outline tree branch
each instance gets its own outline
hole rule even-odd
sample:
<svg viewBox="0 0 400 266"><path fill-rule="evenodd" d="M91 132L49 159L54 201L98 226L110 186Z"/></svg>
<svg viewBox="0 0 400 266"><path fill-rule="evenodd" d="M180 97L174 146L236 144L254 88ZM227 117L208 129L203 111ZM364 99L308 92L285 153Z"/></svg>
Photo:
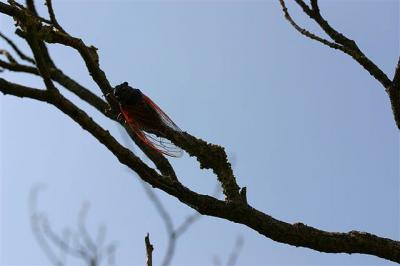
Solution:
<svg viewBox="0 0 400 266"><path fill-rule="evenodd" d="M318 5L318 0L311 0L311 8L302 0L295 0L295 1L309 17L317 23L320 27L334 42L328 41L317 36L298 26L291 17L286 7L284 0L279 0L283 10L285 17L293 27L303 35L309 38L320 42L334 49L338 49L352 57L357 62L375 78L379 82L380 82L389 96L395 121L399 130L400 128L400 93L395 89L390 89L393 87L392 83L386 74L361 51L355 41L348 38L343 34L339 32L330 25L326 19L321 15L319 6Z"/></svg>
<svg viewBox="0 0 400 266"><path fill-rule="evenodd" d="M287 19L292 26L301 34L309 38L317 41L334 49L336 49L343 50L344 48L340 45L333 42L331 42L319 36L314 34L307 30L299 26L293 19L288 11L284 0L279 0L286 19ZM304 1L299 3L301 3L305 5Z"/></svg>
<svg viewBox="0 0 400 266"><path fill-rule="evenodd" d="M354 231L347 233L326 232L300 223L290 224L275 219L247 205L240 202L230 201L221 201L206 195L202 195L192 191L185 187L180 183L158 175L156 171L145 164L129 150L118 143L107 131L103 129L97 124L84 112L78 108L72 103L61 95L52 93L46 101L56 106L60 110L70 117L109 149L118 159L121 163L126 165L134 171L145 181L152 185L175 197L187 205L192 207L202 214L226 219L238 223L246 225L267 237L273 240L291 245L311 248L315 250L331 253L360 253L373 255L393 261L400 262L400 242L376 236L372 234ZM5 86L0 86L0 91L6 90L10 93ZM29 91L41 91L36 89L29 89ZM4 80L0 79L0 85L5 82Z"/></svg>
<svg viewBox="0 0 400 266"><path fill-rule="evenodd" d="M23 98L25 97L45 102L48 102L49 98L46 92L46 91L35 89L21 85L9 82L2 78L0 78L0 91L5 95L9 94L12 95Z"/></svg>
<svg viewBox="0 0 400 266"><path fill-rule="evenodd" d="M114 115L108 111L109 105L99 97L88 89L82 86L65 74L59 69L54 66L48 69L51 79L55 81L76 95L84 101L95 108L104 115L113 120L121 124L132 138L133 138L135 142L154 163L163 175L177 180L176 175L172 167L166 158L144 144L132 131L129 126L117 120L116 115ZM13 71L28 73L40 76L39 71L35 67L14 63L8 63L0 60L0 67Z"/></svg>
<svg viewBox="0 0 400 266"><path fill-rule="evenodd" d="M399 128L400 128L400 56L399 58L394 75L391 86L387 89L388 92L394 116L395 121Z"/></svg>
<svg viewBox="0 0 400 266"><path fill-rule="evenodd" d="M39 71L39 73L43 80L47 89L50 90L57 90L52 81L50 76L50 72L48 64L49 63L44 60L45 57L43 51L41 47L41 41L38 41L33 30L34 29L29 29L29 31L33 31L27 35L27 39L28 43L29 44L34 55L35 60Z"/></svg>
<svg viewBox="0 0 400 266"><path fill-rule="evenodd" d="M39 40L38 39L37 44L38 48L43 57L44 62L50 66L54 66L54 62L52 60L46 45L43 41ZM34 16L35 17L39 19L39 20L47 23L50 24L51 22L44 19L39 16L34 4L34 0L26 0L27 11L28 9Z"/></svg>
<svg viewBox="0 0 400 266"><path fill-rule="evenodd" d="M24 60L32 64L35 64L35 61L33 59L22 52L11 39L7 38L5 35L0 32L0 37L6 41L12 48L22 60Z"/></svg>
<svg viewBox="0 0 400 266"><path fill-rule="evenodd" d="M87 209L85 205L84 205L78 218L78 231L80 232L72 235L69 229L64 230L64 234L58 234L54 232L48 220L46 213L37 211L38 186L37 188L32 189L30 195L30 202L31 224L33 232L42 250L52 263L59 266L66 265L66 261L67 255L75 257L80 259L87 263L87 265L94 266L99 265L104 257L108 257L110 266L113 262L112 255L115 249L115 244L109 244L103 249L101 248L104 243L94 243L91 238L85 224L86 215ZM60 255L58 256L53 248L59 250ZM70 243L71 235L73 238L74 242ZM80 244L82 239L84 245ZM102 236L104 242L104 233ZM102 231L99 231L99 236Z"/></svg>
<svg viewBox="0 0 400 266"><path fill-rule="evenodd" d="M239 187L237 184L225 152L223 148L217 145L209 144L186 133L177 135L175 131L166 135L177 145L186 150L191 156L195 156L198 160L202 168L211 168L217 176L222 185L224 193L229 201L242 201L239 192ZM51 43L59 43L76 49L80 54L85 62L89 73L102 91L115 114L119 114L119 106L111 96L112 88L104 72L100 68L96 48L92 46L88 47L81 39L70 36L58 31L54 31L51 26L43 26L38 19L29 18L29 29L34 28L37 35L45 41ZM13 10L14 18L16 18L23 26L27 19L25 14L19 10ZM28 32L17 30L17 34L27 37ZM0 5L0 12L9 12L8 9Z"/></svg>
<svg viewBox="0 0 400 266"><path fill-rule="evenodd" d="M150 242L149 234L148 232L145 238L145 242L147 258L147 262L146 264L147 266L151 266L153 265L152 260L152 254L154 249L152 244Z"/></svg>
<svg viewBox="0 0 400 266"><path fill-rule="evenodd" d="M45 2L47 6L50 19L50 20L55 27L59 30L66 34L67 34L66 32L61 26L58 22L55 15L52 5L52 1L50 0L46 0L46 2Z"/></svg>

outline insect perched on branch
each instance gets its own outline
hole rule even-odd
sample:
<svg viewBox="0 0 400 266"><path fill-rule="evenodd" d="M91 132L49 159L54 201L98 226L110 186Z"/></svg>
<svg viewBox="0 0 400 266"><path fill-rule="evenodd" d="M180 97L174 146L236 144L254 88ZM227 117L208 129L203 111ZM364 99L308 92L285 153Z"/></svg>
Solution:
<svg viewBox="0 0 400 266"><path fill-rule="evenodd" d="M122 116L133 132L141 141L149 147L162 154L174 157L178 157L182 156L182 149L176 146L167 139L166 138L168 131L172 130L176 132L181 132L181 130L162 109L138 89L130 87L126 81L114 88L113 97L118 102Z"/></svg>

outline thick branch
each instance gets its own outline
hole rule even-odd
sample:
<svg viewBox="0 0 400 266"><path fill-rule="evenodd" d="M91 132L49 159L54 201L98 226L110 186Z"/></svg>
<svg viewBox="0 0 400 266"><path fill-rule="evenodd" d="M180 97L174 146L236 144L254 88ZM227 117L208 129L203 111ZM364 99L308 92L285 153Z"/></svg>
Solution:
<svg viewBox="0 0 400 266"><path fill-rule="evenodd" d="M42 54L44 62L45 62L50 66L54 66L54 63L51 58L46 45L42 40L37 40L37 44L41 54ZM49 22L44 19L40 18L35 7L34 2L33 0L26 0L26 5L28 10L36 17L41 19L41 21L44 21L48 23Z"/></svg>
<svg viewBox="0 0 400 266"><path fill-rule="evenodd" d="M393 81L392 81L394 86L398 88L400 91L400 58L399 56L398 62L396 67L395 72L393 79Z"/></svg>
<svg viewBox="0 0 400 266"><path fill-rule="evenodd" d="M243 201L243 199L240 195L239 191L240 189L237 183L230 163L225 152L224 148L218 145L212 144L191 135L186 132L180 132L178 133L173 131L169 132L169 136L174 143L187 151L190 156L195 156L199 162L201 169L212 169L215 174L217 175L218 179L222 186L223 192L226 196L227 200L232 201Z"/></svg>
<svg viewBox="0 0 400 266"><path fill-rule="evenodd" d="M103 100L95 94L72 79L57 68L50 68L50 75L51 79L57 82L64 87L95 108L104 115L113 120L121 124L132 138L134 139L136 143L154 163L163 175L177 180L175 172L167 159L146 145L142 143L132 131L129 126L126 125L117 120L115 115L108 111L109 105ZM37 68L20 64L12 64L0 60L0 67L13 71L28 73L36 75L40 75Z"/></svg>
<svg viewBox="0 0 400 266"><path fill-rule="evenodd" d="M76 49L80 54L85 62L88 70L93 79L98 85L102 92L106 97L114 113L119 113L119 106L111 96L112 88L104 72L100 69L97 52L95 46L87 47L82 40L63 33L58 31L54 31L51 26L43 26L39 20L36 21L31 18L29 19L18 10L14 14L14 18L17 18L23 25L28 20L31 28L35 25L35 31L37 31L37 35L45 41L51 43L59 43ZM218 178L222 185L225 194L228 200L237 201L242 200L239 193L239 189L226 155L222 147L215 145L209 144L188 134L182 134L184 138L177 136L172 139L180 141L175 144L183 148L192 156L196 156L202 168L211 168L217 174ZM17 29L17 34L27 37L25 32ZM2 7L0 4L0 12L3 12ZM168 137L173 137L171 133Z"/></svg>
<svg viewBox="0 0 400 266"><path fill-rule="evenodd" d="M270 216L259 211L246 204L239 202L229 202L221 201L209 196L196 193L188 189L178 182L160 176L152 169L146 165L129 150L120 145L109 133L98 125L85 113L61 95L53 93L47 101L51 103L74 120L104 145L118 158L121 163L126 165L137 173L145 181L171 195L177 198L182 202L195 209L202 214L226 219L238 223L246 225L273 240L291 245L311 248L319 251L331 253L360 253L373 255L400 263L400 242L366 233L353 231L348 233L327 232L298 223L293 225L275 219ZM0 91L21 95L20 90L8 89L8 81L0 79ZM51 93L25 87L30 93L23 95L34 95L38 92ZM12 88L15 84L10 84Z"/></svg>
<svg viewBox="0 0 400 266"><path fill-rule="evenodd" d="M400 56L399 58L391 86L387 89L389 96L390 100L392 109L393 110L394 118L399 129L400 129Z"/></svg>
<svg viewBox="0 0 400 266"><path fill-rule="evenodd" d="M27 29L33 32L28 33L27 40L29 44L34 55L37 67L38 67L39 73L43 80L48 90L56 90L56 89L51 79L50 75L50 71L48 63L49 62L44 59L45 57L42 47L42 42L37 39L35 35L36 33L33 28L31 28Z"/></svg>
<svg viewBox="0 0 400 266"><path fill-rule="evenodd" d="M26 97L26 98L30 98L41 101L48 102L48 96L45 91L37 89L35 89L21 85L9 82L1 78L0 79L0 90L3 94L7 95L8 94L23 98Z"/></svg>

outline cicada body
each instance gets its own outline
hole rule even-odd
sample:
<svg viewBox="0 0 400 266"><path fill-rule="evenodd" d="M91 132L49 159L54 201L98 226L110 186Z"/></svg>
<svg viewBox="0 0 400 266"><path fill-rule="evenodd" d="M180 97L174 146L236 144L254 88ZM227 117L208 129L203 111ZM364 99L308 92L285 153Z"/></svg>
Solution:
<svg viewBox="0 0 400 266"><path fill-rule="evenodd" d="M127 82L125 82L115 87L114 92L115 99L118 101L121 113L122 116L131 129L133 133L149 147L162 154L174 157L180 157L182 154L182 150L165 138L167 130L172 130L177 132L181 132L180 128L178 127L164 111L147 96L138 89L130 87Z"/></svg>

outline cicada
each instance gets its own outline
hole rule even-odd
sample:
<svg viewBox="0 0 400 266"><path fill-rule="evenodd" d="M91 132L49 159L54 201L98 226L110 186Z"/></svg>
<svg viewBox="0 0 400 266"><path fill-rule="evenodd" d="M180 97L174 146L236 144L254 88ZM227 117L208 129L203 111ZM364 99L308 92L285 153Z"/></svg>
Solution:
<svg viewBox="0 0 400 266"><path fill-rule="evenodd" d="M125 121L135 135L146 145L161 154L174 157L180 157L182 154L182 150L166 138L168 131L172 130L176 132L182 132L181 130L163 110L147 96L138 89L130 87L126 81L114 88L113 95L120 107L120 115Z"/></svg>

